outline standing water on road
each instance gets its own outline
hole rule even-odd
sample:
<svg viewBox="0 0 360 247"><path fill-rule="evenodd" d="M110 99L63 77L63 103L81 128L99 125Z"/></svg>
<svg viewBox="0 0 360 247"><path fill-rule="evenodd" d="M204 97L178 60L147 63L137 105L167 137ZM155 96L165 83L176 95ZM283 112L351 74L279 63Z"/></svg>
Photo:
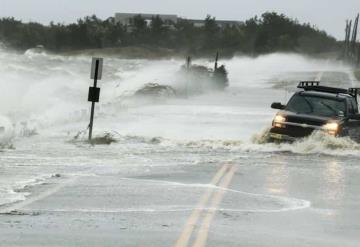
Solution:
<svg viewBox="0 0 360 247"><path fill-rule="evenodd" d="M270 104L275 101L286 103L300 80L321 79L325 85L358 86L351 73L351 69L335 61L315 59L295 54L272 54L255 58L237 57L223 61L229 73L229 87L222 91L207 91L201 94L175 95L141 98L133 95L147 83L155 83L176 88L175 75L184 63L181 59L163 60L152 60L105 58L104 63L103 78L99 83L102 90L96 113L94 130L97 137L109 132L116 141L108 146L91 146L81 141L87 137L79 133L87 128L90 106L87 101L87 90L91 83L89 76L90 56L63 56L27 51L24 55L1 49L0 54L0 128L0 142L12 145L0 149L0 212L12 203L24 201L41 192L40 185L75 178L105 176L120 174L122 178L146 177L157 182L162 175L192 169L204 169L223 162L238 164L243 179L236 191L246 194L234 193L244 205L229 197L222 207L224 212L263 212L311 207L325 218L330 231L339 232L331 221L333 216L340 226L345 227L360 217L355 202L359 200L358 189L360 145L346 138L338 138L317 134L293 144L272 144L263 142L262 135L270 125L276 111L270 109ZM160 210L158 204L141 201L128 207L133 209ZM186 197L186 187L170 183L178 181L175 176L167 185L177 187L174 193L182 193ZM198 60L193 62L212 67L213 61ZM183 203L179 210L192 208L188 203ZM196 183L189 176L185 182ZM171 205L162 210L168 210L176 205ZM100 210L96 204L92 210ZM300 219L301 215L295 216L295 221ZM150 182L150 186L161 186ZM349 238L355 237L350 231ZM191 85L197 81L188 81Z"/></svg>

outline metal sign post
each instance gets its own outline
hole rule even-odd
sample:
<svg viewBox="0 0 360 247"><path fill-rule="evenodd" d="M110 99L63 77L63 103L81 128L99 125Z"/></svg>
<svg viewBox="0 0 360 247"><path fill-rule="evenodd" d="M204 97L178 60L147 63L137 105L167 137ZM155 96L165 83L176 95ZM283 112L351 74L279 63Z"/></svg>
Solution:
<svg viewBox="0 0 360 247"><path fill-rule="evenodd" d="M218 64L219 52L217 52L216 54L215 61L214 70L215 72L218 68Z"/></svg>
<svg viewBox="0 0 360 247"><path fill-rule="evenodd" d="M191 82L189 82L191 75L190 76L191 62L191 58L192 57L188 56L186 61L187 75L185 89L186 87L186 96L188 99L189 93L189 83Z"/></svg>
<svg viewBox="0 0 360 247"><path fill-rule="evenodd" d="M91 107L90 121L89 128L89 136L88 138L90 142L92 138L92 136L94 118L95 103L100 101L99 100L100 92L100 88L97 87L97 80L101 80L102 75L103 59L104 58L92 58L91 76L89 78L94 79L94 83L93 87L89 87L88 102L92 102Z"/></svg>

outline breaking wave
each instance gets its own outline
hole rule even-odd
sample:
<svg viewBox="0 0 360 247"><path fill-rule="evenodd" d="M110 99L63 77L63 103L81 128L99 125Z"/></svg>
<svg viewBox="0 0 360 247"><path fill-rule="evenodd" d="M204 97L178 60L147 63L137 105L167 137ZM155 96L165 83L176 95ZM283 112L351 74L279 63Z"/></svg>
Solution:
<svg viewBox="0 0 360 247"><path fill-rule="evenodd" d="M104 69L104 77L101 83L101 103L97 111L103 120L103 126L115 126L114 122L121 122L114 128L125 132L115 137L121 142L139 142L156 145L203 149L254 152L288 152L299 154L360 155L360 145L347 138L336 138L318 133L292 144L276 144L266 143L265 134L267 130L253 136L252 141L247 141L250 135L270 122L273 112L266 107L274 100L278 100L284 93L279 90L268 91L263 88L272 88L271 78L287 79L289 72L292 79L297 80L304 75L314 76L319 71L348 70L346 66L339 67L339 63L325 61L292 54L273 54L256 58L236 57L224 62L229 71L230 87L222 94L210 94L205 96L175 99L166 105L148 102L143 105L125 108L117 104L126 92L133 92L150 82L159 82L171 85L174 74L185 61L177 59L152 61L148 60L107 58ZM27 123L25 136L36 134L38 129L51 128L58 124L58 131L67 130L66 124L87 121L89 106L86 100L88 87L91 83L89 76L90 56L60 56L41 51L29 50L23 54L9 52L0 46L0 71L4 76L0 81L0 89L8 92L0 101L0 113L7 116L15 124L20 125L24 122L31 122L34 126ZM199 60L200 64L211 65L211 61Z"/></svg>

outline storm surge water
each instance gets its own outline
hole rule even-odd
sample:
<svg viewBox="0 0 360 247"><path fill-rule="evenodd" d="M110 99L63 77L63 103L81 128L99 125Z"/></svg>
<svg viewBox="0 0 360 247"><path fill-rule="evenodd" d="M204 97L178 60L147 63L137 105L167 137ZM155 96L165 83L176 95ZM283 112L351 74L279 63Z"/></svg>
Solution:
<svg viewBox="0 0 360 247"><path fill-rule="evenodd" d="M182 59L162 60L145 60L112 58L105 58L103 78L99 83L101 88L101 98L97 108L97 130L101 133L105 131L116 131L122 135L157 137L186 141L208 140L225 141L233 140L245 143L251 143L251 137L270 125L274 112L269 106L274 101L286 101L290 94L286 91L295 88L297 81L316 78L321 73L328 71L337 72L346 76L351 70L338 62L310 58L295 54L271 54L255 58L239 57L222 61L229 72L230 86L224 91L211 91L201 94L192 94L162 98L133 99L134 93L148 83L155 83L172 87L176 87L175 75L184 63ZM87 127L89 107L87 100L87 90L91 83L89 76L91 58L86 56L62 56L29 50L23 54L8 51L4 48L0 49L0 90L3 94L0 98L0 114L11 120L18 134L24 133L23 128L41 135L50 132L54 134L74 133ZM213 61L201 59L193 63L213 67ZM197 81L184 81L184 86L190 90Z"/></svg>
<svg viewBox="0 0 360 247"><path fill-rule="evenodd" d="M270 104L275 101L285 102L298 81L317 78L323 76L332 83L345 82L349 84L354 83L349 76L350 69L338 62L310 58L295 54L272 54L255 58L239 57L223 61L229 73L229 87L222 91L191 92L192 86L199 82L184 80L182 87L189 91L185 93L169 95L162 97L155 96L147 97L135 96L137 91L150 83L176 88L180 86L175 76L185 61L181 59L155 60L123 59L111 57L105 58L102 80L98 82L101 89L100 103L96 107L95 136L100 136L104 133L112 133L116 141L107 147L94 147L71 141L75 135L86 140L86 131L81 136L77 134L87 129L90 105L87 101L87 91L92 82L89 77L91 57L85 56L63 56L29 50L24 53L9 51L3 47L0 51L0 142L7 143L14 137L15 150L1 150L0 155L0 198L4 198L0 205L24 199L28 192L27 187L51 179L51 174L62 173L65 177L71 174L91 174L99 172L112 172L130 167L127 173L136 167L145 171L150 167L160 165L165 166L191 165L200 163L230 161L239 157L261 156L265 153L290 153L294 155L310 154L343 156L347 155L360 156L360 146L347 138L336 138L317 134L293 144L266 144L261 138L263 130L269 127L276 111L270 109ZM212 68L214 61L200 59L192 62Z"/></svg>

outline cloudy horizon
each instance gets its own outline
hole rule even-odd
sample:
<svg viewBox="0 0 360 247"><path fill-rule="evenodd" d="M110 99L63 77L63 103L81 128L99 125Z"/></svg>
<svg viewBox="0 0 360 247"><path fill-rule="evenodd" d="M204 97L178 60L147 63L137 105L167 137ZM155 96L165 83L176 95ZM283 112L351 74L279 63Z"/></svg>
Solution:
<svg viewBox="0 0 360 247"><path fill-rule="evenodd" d="M68 0L64 0L60 2L54 2L47 0L0 0L0 18L5 17L13 17L21 20L25 22L33 21L48 24L52 21L63 23L71 23L82 17L94 14L103 19L113 16L116 12L135 13L174 14L181 17L203 19L208 14L222 20L236 20L243 21L250 18L268 11L273 11L284 14L289 17L296 19L301 23L309 23L324 31L338 39L343 39L344 35L345 21L348 19L353 19L360 10L360 0L346 0L339 2L324 0L313 1L309 0L304 0L300 2L291 2L283 0L274 0L270 1L262 0L253 1L249 0L225 0L221 1L205 0L198 0L195 2L188 0L183 0L180 2L173 2L162 0L147 1L141 0L136 1L126 0L108 0L98 1L92 0L75 2Z"/></svg>

